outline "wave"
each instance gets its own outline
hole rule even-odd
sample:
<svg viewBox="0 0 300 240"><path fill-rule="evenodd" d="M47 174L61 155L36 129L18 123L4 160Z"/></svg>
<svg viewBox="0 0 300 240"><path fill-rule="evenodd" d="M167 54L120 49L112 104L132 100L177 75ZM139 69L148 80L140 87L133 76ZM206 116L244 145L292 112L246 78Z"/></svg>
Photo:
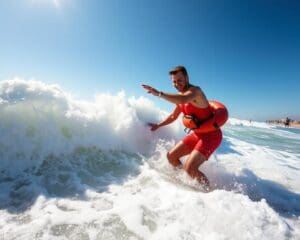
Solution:
<svg viewBox="0 0 300 240"><path fill-rule="evenodd" d="M167 114L156 107L151 101L143 97L127 97L123 91L115 95L107 94L97 94L92 101L77 100L69 93L64 91L57 85L51 85L32 80L28 81L17 78L0 82L0 119L1 123L0 130L0 151L1 171L12 174L32 168L37 168L49 156L59 156L72 154L79 148L88 148L95 147L102 150L116 149L134 153L149 154L157 141L162 138L169 140L176 139L180 130L180 124L174 124L163 129L153 135L147 126L147 122L157 122Z"/></svg>
<svg viewBox="0 0 300 240"><path fill-rule="evenodd" d="M248 127L250 126L260 128L265 128L269 129L274 127L273 126L264 122L260 122L247 120L237 119L235 118L231 118L229 119L227 124L235 126L248 126Z"/></svg>

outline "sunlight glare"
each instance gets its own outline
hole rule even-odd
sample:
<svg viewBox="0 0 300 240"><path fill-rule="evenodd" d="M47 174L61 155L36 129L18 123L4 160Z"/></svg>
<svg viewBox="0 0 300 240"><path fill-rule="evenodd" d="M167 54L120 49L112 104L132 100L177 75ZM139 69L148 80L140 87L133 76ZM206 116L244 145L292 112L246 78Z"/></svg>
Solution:
<svg viewBox="0 0 300 240"><path fill-rule="evenodd" d="M63 0L32 0L31 2L35 4L51 4L55 6L55 7L59 9L63 6L62 5Z"/></svg>

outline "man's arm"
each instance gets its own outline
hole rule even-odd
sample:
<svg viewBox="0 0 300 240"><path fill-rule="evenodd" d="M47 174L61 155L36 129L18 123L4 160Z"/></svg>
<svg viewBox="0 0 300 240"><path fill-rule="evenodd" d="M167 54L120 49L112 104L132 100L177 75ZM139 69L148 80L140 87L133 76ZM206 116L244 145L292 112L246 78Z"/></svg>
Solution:
<svg viewBox="0 0 300 240"><path fill-rule="evenodd" d="M160 127L167 125L173 122L177 119L181 112L179 107L177 104L176 106L172 113L165 119L159 123L157 124L149 123L150 128L151 126L151 131L155 131L156 130Z"/></svg>
<svg viewBox="0 0 300 240"><path fill-rule="evenodd" d="M189 102L193 100L197 97L197 94L198 88L194 87L182 94L178 94L168 93L161 92L154 88L148 85L142 84L142 85L148 92L149 93L155 96L158 96L172 103L177 104L183 104Z"/></svg>
<svg viewBox="0 0 300 240"><path fill-rule="evenodd" d="M163 99L175 104L182 104L190 102L196 98L197 96L197 89L193 88L190 90L189 90L182 94L178 94L168 93L161 92L160 97Z"/></svg>

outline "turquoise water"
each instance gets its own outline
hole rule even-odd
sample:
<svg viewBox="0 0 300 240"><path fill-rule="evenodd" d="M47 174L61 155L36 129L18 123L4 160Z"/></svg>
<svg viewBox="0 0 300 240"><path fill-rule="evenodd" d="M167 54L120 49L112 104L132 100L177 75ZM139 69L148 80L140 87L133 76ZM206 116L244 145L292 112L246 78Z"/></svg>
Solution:
<svg viewBox="0 0 300 240"><path fill-rule="evenodd" d="M223 130L227 136L233 137L240 140L259 145L272 148L272 149L281 151L286 151L297 154L300 154L300 129L291 128L273 127L266 125L266 128L257 127L253 126L248 127L246 126L228 126Z"/></svg>

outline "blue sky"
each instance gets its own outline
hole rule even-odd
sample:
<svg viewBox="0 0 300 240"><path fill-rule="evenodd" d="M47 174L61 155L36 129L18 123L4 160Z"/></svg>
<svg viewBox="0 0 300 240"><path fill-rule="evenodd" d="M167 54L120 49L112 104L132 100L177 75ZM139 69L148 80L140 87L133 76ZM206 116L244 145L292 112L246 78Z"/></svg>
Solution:
<svg viewBox="0 0 300 240"><path fill-rule="evenodd" d="M261 120L289 117L300 120L300 0L251 0L247 1L179 0L47 0L11 0L0 2L0 80L9 79L16 76L27 79L32 78L49 83L59 84L64 90L72 93L79 98L90 99L97 93L104 92L116 93L123 89L128 96L146 96L152 99L157 105L166 110L171 110L173 105L146 94L139 84L145 83L165 92L175 92L168 76L168 70L177 65L185 65L190 75L190 82L201 87L209 98L221 101L228 107L231 117Z"/></svg>

